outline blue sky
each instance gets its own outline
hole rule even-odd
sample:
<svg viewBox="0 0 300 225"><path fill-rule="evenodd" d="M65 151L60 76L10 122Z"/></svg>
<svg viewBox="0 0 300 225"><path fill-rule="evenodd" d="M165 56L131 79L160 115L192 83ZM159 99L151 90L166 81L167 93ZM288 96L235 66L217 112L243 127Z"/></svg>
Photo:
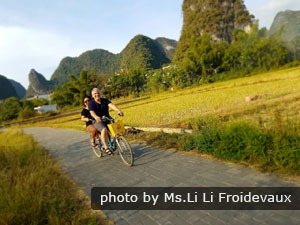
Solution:
<svg viewBox="0 0 300 225"><path fill-rule="evenodd" d="M61 59L67 56L75 57L88 50L97 49L104 49L114 53L119 53L125 48L127 43L137 34L142 34L154 39L158 37L164 37L179 40L182 24L182 16L181 7L183 0L67 0L0 0L0 74L20 82L26 89L28 85L28 75L32 67L49 79L58 66ZM300 0L245 0L245 4L250 13L254 15L259 21L260 26L269 28L277 12L289 9L294 10L300 10Z"/></svg>

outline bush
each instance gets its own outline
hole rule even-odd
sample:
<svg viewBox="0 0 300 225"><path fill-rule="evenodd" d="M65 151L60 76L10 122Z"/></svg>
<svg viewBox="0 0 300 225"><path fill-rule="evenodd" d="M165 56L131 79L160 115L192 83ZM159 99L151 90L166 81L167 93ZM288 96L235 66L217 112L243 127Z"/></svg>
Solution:
<svg viewBox="0 0 300 225"><path fill-rule="evenodd" d="M225 126L211 127L207 127L186 139L184 147L185 150L190 150L194 149L204 153L208 153L220 158L232 161L243 161L252 164L258 164L261 168L280 171L290 173L299 173L300 167L300 135L296 132L288 132L289 127L281 128L281 132L275 132L272 130L263 129L257 126L244 122L235 122Z"/></svg>
<svg viewBox="0 0 300 225"><path fill-rule="evenodd" d="M27 108L26 108L22 110L21 110L18 115L18 118L22 120L27 119L29 119L36 116L36 114L37 114L35 110Z"/></svg>
<svg viewBox="0 0 300 225"><path fill-rule="evenodd" d="M6 121L10 120L15 119L18 117L18 113L21 109L21 104L19 100L15 97L10 97L12 98L5 99L1 105L0 110L0 120L2 121Z"/></svg>
<svg viewBox="0 0 300 225"><path fill-rule="evenodd" d="M187 142L186 144L186 149L194 149L201 150L201 152L213 154L215 153L215 150L221 139L219 129L209 129L207 128L198 134L199 135L194 136L194 138L191 145L189 147Z"/></svg>
<svg viewBox="0 0 300 225"><path fill-rule="evenodd" d="M277 167L278 167L282 169L288 169L298 171L300 171L300 136L297 132L293 134L286 134L279 138L276 138L274 142L274 150L272 160L273 158L273 164Z"/></svg>

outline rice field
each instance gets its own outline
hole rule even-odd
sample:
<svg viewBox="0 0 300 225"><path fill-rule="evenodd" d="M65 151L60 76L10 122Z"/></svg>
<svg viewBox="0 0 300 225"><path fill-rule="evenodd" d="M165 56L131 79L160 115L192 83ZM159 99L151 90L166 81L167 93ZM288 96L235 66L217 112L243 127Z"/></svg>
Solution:
<svg viewBox="0 0 300 225"><path fill-rule="evenodd" d="M294 117L299 116L300 108L299 99L300 101L300 67L296 68L266 73L248 77L191 88L175 92L170 92L152 96L147 99L126 105L119 105L125 111L125 123L130 126L154 126L161 127L188 126L194 120L200 117L238 115L238 117L254 117L256 120L258 116L267 121L274 111L279 110L285 115ZM254 99L249 102L246 101L246 96Z"/></svg>
<svg viewBox="0 0 300 225"><path fill-rule="evenodd" d="M299 119L300 115L300 67L270 72L237 79L194 87L176 91L170 91L159 94L142 96L139 98L125 98L112 100L112 102L119 106L125 113L124 121L125 125L135 127L175 127L200 129L196 121L207 118L226 118L226 120L237 120L241 119L254 121L268 126L278 114L285 120ZM80 112L77 114L48 121L35 123L34 125L72 129L85 130L85 126L80 120ZM246 97L250 97L253 101L247 102ZM113 111L110 115L114 115ZM80 109L76 108L77 112Z"/></svg>

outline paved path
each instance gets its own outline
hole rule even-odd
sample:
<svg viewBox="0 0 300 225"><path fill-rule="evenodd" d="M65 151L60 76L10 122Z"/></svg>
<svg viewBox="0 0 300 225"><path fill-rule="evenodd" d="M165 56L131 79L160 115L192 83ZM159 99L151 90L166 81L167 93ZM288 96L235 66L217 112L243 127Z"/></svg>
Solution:
<svg viewBox="0 0 300 225"><path fill-rule="evenodd" d="M112 157L96 158L89 147L88 134L84 132L69 130L65 130L46 128L27 128L23 131L30 134L47 149L55 159L61 161L63 169L70 175L85 192L89 195L92 187L114 186L145 187L182 186L189 187L222 187L227 186L231 187L240 186L248 187L255 186L271 186L275 187L290 186L294 185L282 181L273 176L262 174L245 167L221 162L174 151L165 151L151 148L142 144L132 144L136 159L135 166L131 168L127 167L123 164L118 156ZM162 211L156 210L125 210L121 211L113 210L105 210L106 215L114 220L117 225L141 225L164 224L169 225L173 224L180 225L190 224L205 225L218 225L231 224L252 225L256 224L265 225L287 225L300 224L300 215L299 211L239 210L222 210L218 211L208 210L175 210L166 210Z"/></svg>

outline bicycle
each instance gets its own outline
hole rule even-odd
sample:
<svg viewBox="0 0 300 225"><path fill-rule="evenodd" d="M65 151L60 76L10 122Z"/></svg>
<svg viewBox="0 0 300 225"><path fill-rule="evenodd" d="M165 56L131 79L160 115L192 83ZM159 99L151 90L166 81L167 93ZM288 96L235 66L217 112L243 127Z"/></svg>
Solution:
<svg viewBox="0 0 300 225"><path fill-rule="evenodd" d="M116 120L119 115L118 114L112 118L111 118L103 116L101 119L104 122L109 122L109 124L107 124L108 130L108 144L110 149L112 150L113 154L114 154L117 150L124 164L131 167L134 163L134 158L133 153L131 147L129 143L123 135L125 128L122 120ZM103 156L104 152L104 150L102 142L101 143L100 133L98 133L98 137L95 142L95 147L92 147L94 154L99 158Z"/></svg>

